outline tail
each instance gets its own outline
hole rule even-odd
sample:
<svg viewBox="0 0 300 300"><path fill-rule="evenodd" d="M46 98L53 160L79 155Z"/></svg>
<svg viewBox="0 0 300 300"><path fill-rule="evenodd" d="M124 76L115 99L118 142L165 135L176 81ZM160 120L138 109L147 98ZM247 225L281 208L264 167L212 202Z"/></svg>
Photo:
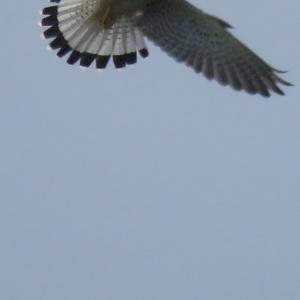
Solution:
<svg viewBox="0 0 300 300"><path fill-rule="evenodd" d="M108 29L103 28L98 20L94 18L99 0L50 0L50 2L54 2L58 4L47 7L42 10L43 18L40 25L49 27L43 34L45 38L51 38L53 39L49 44L52 49L57 50L57 56L60 57L70 54L66 62L73 65L78 62L84 67L88 67L96 60L96 68L101 69L105 69L112 55L114 64L116 68L122 68L126 66L137 62L137 51L143 58L149 55L144 39L143 35L134 23L134 17L128 17L124 16L120 18Z"/></svg>

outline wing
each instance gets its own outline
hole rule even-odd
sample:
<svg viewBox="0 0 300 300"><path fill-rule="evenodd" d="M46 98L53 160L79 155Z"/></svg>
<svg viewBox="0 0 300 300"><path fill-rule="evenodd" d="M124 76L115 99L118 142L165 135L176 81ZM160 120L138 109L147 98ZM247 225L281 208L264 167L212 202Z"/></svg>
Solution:
<svg viewBox="0 0 300 300"><path fill-rule="evenodd" d="M146 36L176 60L182 62L191 67L198 73L203 73L207 79L216 79L221 85L229 85L236 90L244 90L251 94L259 93L264 96L270 96L270 90L276 93L283 95L283 91L278 87L278 83L285 85L292 85L281 78L276 74L283 72L273 68L264 61L231 34L228 30L231 26L218 18L207 14L203 12L184 0L165 0L163 1L154 1L145 7L143 14L138 21L140 28Z"/></svg>

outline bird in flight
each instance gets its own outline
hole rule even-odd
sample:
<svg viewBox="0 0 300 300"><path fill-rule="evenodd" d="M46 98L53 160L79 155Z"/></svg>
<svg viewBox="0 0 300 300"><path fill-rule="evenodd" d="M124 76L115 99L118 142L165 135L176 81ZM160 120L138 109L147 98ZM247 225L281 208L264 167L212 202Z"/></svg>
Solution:
<svg viewBox="0 0 300 300"><path fill-rule="evenodd" d="M41 10L43 17L40 25L48 27L43 33L44 37L52 39L49 44L52 49L57 50L57 57L68 55L67 62L72 65L78 62L83 67L88 67L94 62L97 69L105 69L111 57L116 68L122 68L137 62L137 52L142 57L147 57L149 53L144 38L146 37L177 61L184 63L198 73L202 73L207 79L214 79L222 85L228 85L237 90L244 90L251 94L259 94L266 97L270 97L270 91L283 95L285 95L279 85L291 86L291 84L278 75L283 72L272 67L230 33L229 29L232 28L228 23L217 17L204 12L185 0L50 0L53 4Z"/></svg>

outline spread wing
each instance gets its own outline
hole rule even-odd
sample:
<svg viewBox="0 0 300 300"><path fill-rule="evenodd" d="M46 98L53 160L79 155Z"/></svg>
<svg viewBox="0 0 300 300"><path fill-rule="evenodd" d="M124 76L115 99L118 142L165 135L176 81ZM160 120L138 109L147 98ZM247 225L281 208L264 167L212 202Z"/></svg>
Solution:
<svg viewBox="0 0 300 300"><path fill-rule="evenodd" d="M146 36L176 60L184 63L194 69L198 73L202 73L207 79L214 79L223 85L229 85L236 90L244 90L251 94L259 93L264 96L270 96L270 90L278 94L284 94L277 84L292 85L278 76L278 74L283 72L273 68L232 35L228 30L231 26L218 18L207 14L203 12L184 0L165 0L163 1L154 1L145 7L143 14L138 21L140 28Z"/></svg>

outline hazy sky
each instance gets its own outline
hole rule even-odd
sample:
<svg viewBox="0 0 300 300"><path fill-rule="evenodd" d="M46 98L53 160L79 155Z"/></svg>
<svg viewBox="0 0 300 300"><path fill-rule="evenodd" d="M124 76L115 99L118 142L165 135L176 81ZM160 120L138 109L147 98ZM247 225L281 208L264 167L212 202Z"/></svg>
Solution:
<svg viewBox="0 0 300 300"><path fill-rule="evenodd" d="M41 30L36 25L39 18L37 11L48 3L41 1L3 1L0 22L1 41L0 159L0 299L11 300L251 300L300 300L300 97L299 82L300 74L299 3L295 0L280 1L266 0L241 1L195 0L195 4L231 23L235 28L234 33L276 67L290 71L283 77L297 85L286 89L286 97L275 96L269 99L238 93L208 81L174 61L149 42L150 57L121 72L116 71L111 67L101 73L69 66L46 50L46 42L39 38Z"/></svg>

